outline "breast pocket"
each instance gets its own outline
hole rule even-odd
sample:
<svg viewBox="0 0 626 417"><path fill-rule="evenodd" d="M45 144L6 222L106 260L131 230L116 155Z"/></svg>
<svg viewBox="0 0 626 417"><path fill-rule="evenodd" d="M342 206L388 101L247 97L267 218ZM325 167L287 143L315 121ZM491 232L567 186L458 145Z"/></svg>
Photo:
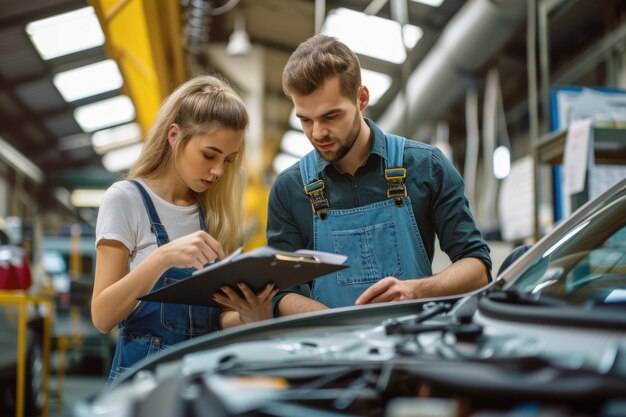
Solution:
<svg viewBox="0 0 626 417"><path fill-rule="evenodd" d="M161 313L160 317L161 323L166 329L174 333L186 336L195 336L207 333L210 331L215 330L217 326L216 322L219 316L219 309L201 306L193 306L182 304L161 303ZM180 281L181 279L165 276L162 284L166 287Z"/></svg>
<svg viewBox="0 0 626 417"><path fill-rule="evenodd" d="M337 272L337 280L340 285L350 285L367 284L375 282L386 276L398 276L402 274L402 269L399 256L399 249L395 222L391 221L355 229L332 231L334 252L348 255L349 268Z"/></svg>

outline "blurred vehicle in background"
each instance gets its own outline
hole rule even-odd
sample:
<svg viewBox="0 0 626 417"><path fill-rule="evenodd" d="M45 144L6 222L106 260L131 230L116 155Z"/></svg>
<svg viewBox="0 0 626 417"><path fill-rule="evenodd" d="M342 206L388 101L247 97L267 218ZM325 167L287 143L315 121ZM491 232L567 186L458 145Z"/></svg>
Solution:
<svg viewBox="0 0 626 417"><path fill-rule="evenodd" d="M94 278L96 250L93 227L77 224L66 227L59 235L44 235L42 249L42 266L49 276L55 290L56 316L53 331L53 346L55 351L61 353L59 361L55 361L53 365L62 373L67 371L72 373L106 375L109 371L114 342L109 335L103 335L95 329L91 321L90 304Z"/></svg>
<svg viewBox="0 0 626 417"><path fill-rule="evenodd" d="M52 250L48 249L43 251L41 261L42 266L44 270L49 276L57 299L56 301L58 306L69 306L69 296L71 284L71 279L68 272L67 264L61 252L57 250Z"/></svg>
<svg viewBox="0 0 626 417"><path fill-rule="evenodd" d="M95 268L95 241L93 235L72 236L68 233L58 235L51 235L43 237L42 254L42 266L51 278L56 293L58 310L65 311L71 306L78 306L87 310L90 300L93 285L93 279Z"/></svg>
<svg viewBox="0 0 626 417"><path fill-rule="evenodd" d="M165 416L384 416L389 417L412 416L614 416L626 414L626 179L575 213L516 260L485 288L460 296L342 308L261 322L204 336L178 345L140 363L94 399L76 406L74 414L78 417Z"/></svg>
<svg viewBox="0 0 626 417"><path fill-rule="evenodd" d="M18 336L19 308L17 304L7 303L0 304L0 415L11 415L15 413L16 407L16 382L18 358ZM43 321L35 308L28 309L25 357L25 373L24 408L27 413L32 414L40 413L44 402L43 381L43 364L42 343ZM29 258L26 251L11 238L11 232L16 230L9 228L5 219L0 219L0 290L4 296L10 297L14 294L22 294L30 288L33 283Z"/></svg>
<svg viewBox="0 0 626 417"><path fill-rule="evenodd" d="M4 305L0 307L0 415L14 415L16 407L15 403L16 397L16 383L18 356L18 306ZM28 415L35 415L39 413L44 403L42 338L43 320L34 313L28 319L25 356L26 360L25 389L24 393L25 397L24 409Z"/></svg>

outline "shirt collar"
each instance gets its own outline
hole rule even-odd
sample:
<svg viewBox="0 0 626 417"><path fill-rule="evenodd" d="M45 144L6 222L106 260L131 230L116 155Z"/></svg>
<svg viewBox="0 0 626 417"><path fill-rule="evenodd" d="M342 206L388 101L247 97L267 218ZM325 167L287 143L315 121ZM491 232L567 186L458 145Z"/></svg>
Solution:
<svg viewBox="0 0 626 417"><path fill-rule="evenodd" d="M370 128L371 132L371 136L370 137L372 142L370 148L368 155L366 159L368 161L372 154L375 154L386 160L386 143L385 136L378 126L371 120L367 118L364 118L365 121ZM320 156L318 151L314 150L317 154L317 170L318 174L320 173L330 165L331 165L331 162L325 160Z"/></svg>
<svg viewBox="0 0 626 417"><path fill-rule="evenodd" d="M371 119L365 118L366 123L367 123L371 130L372 144L368 155L368 159L373 154L379 155L382 158L386 160L387 155L386 146L386 141L384 133L380 129Z"/></svg>

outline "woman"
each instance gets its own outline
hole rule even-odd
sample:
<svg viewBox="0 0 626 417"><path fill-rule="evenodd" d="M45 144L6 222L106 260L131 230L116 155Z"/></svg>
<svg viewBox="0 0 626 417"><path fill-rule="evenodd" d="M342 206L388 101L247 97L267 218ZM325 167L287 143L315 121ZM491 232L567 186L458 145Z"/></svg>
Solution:
<svg viewBox="0 0 626 417"><path fill-rule="evenodd" d="M244 149L244 131L248 123L248 115L242 101L228 85L211 76L199 76L181 85L164 102L151 129L148 133L139 159L129 173L128 180L115 183L106 192L99 210L96 231L96 246L97 250L95 280L91 307L93 323L98 330L106 334L117 324L120 331L110 377L110 382L132 364L175 343L222 328L271 317L271 300L276 291L270 284L256 296L244 285L240 288L246 297L241 298L231 288L223 288L224 294L216 299L226 305L237 307L237 311L198 306L135 301L139 296L190 276L193 270L223 257L241 244L241 220L244 179L242 164Z"/></svg>

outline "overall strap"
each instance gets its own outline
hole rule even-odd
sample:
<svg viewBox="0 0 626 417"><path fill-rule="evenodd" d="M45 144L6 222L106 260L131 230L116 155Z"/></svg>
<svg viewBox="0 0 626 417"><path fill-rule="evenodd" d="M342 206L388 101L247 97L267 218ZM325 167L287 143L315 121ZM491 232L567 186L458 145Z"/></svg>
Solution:
<svg viewBox="0 0 626 417"><path fill-rule="evenodd" d="M135 180L130 179L129 182L133 184L139 191L143 201L148 214L151 225L151 232L155 234L157 239L157 245L160 246L169 242L169 238L165 229L158 215L155 207L149 195L142 185Z"/></svg>
<svg viewBox="0 0 626 417"><path fill-rule="evenodd" d="M325 186L323 180L318 179L317 170L317 162L316 151L311 151L301 159L299 163L302 181L304 185L304 192L310 199L313 211L322 221L327 217L327 211L329 208L329 203L324 192Z"/></svg>
<svg viewBox="0 0 626 417"><path fill-rule="evenodd" d="M205 220L205 216L204 211L200 205L198 205L199 217L199 222L201 230L206 232L208 231L206 225Z"/></svg>
<svg viewBox="0 0 626 417"><path fill-rule="evenodd" d="M404 145L406 140L404 137L388 134L385 135L387 155L387 165L385 171L385 178L388 184L387 195L388 198L393 198L396 205L401 206L407 196L407 192L404 180L406 177L406 170L403 166L403 161Z"/></svg>

